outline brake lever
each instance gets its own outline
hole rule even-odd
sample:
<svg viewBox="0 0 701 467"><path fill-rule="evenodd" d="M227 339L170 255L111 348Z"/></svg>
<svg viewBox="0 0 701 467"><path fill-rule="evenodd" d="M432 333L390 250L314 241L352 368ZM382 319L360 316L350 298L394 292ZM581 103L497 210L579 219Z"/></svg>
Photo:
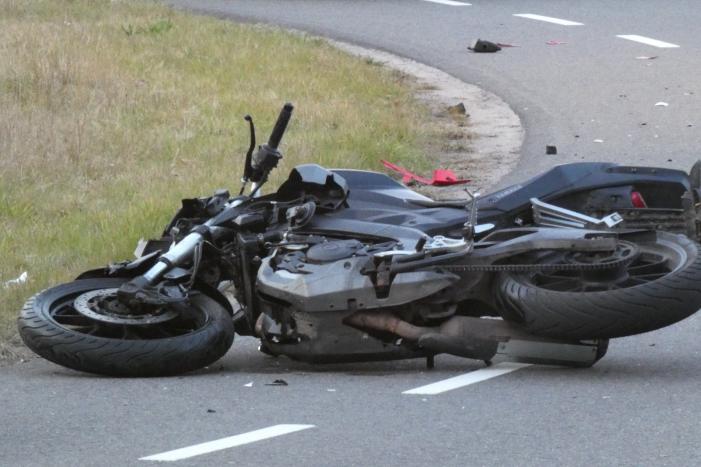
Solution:
<svg viewBox="0 0 701 467"><path fill-rule="evenodd" d="M249 122L250 136L250 145L247 152L245 160L244 171L242 179L242 186L240 191L239 196L243 195L246 186L252 175L253 175L252 160L253 151L255 150L256 143L256 139L254 123L252 117L249 115L245 115L244 119Z"/></svg>

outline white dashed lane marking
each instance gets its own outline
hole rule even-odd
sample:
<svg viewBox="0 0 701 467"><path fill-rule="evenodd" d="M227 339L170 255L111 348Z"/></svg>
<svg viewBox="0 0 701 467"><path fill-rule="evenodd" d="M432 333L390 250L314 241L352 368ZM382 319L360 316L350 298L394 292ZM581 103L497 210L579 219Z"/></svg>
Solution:
<svg viewBox="0 0 701 467"><path fill-rule="evenodd" d="M434 383L408 390L403 392L403 394L422 395L433 395L438 394L487 380L499 376L530 366L530 364L508 362L504 362L493 366L478 370Z"/></svg>
<svg viewBox="0 0 701 467"><path fill-rule="evenodd" d="M584 24L578 22L557 18L539 15L535 14L524 13L522 14L514 14L513 16L519 17L541 21L552 23L565 26L581 26Z"/></svg>
<svg viewBox="0 0 701 467"><path fill-rule="evenodd" d="M455 6L471 6L471 4L469 3L462 2L450 0L423 0L423 1L440 4L444 5Z"/></svg>
<svg viewBox="0 0 701 467"><path fill-rule="evenodd" d="M315 427L314 425L281 424L233 436L199 444L158 454L141 458L138 460L155 461L176 461L213 452L259 441Z"/></svg>
<svg viewBox="0 0 701 467"><path fill-rule="evenodd" d="M678 45L662 41L638 35L617 35L617 37L628 40L633 41L660 48L679 48L680 46Z"/></svg>

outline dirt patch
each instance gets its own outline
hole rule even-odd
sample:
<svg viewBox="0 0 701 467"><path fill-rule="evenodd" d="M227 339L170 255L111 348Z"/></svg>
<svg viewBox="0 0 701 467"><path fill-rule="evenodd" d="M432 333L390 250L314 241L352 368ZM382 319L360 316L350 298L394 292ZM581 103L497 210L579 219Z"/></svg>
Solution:
<svg viewBox="0 0 701 467"><path fill-rule="evenodd" d="M13 362L26 360L37 357L29 351L21 342L20 338L16 335L15 335L5 342L0 342L0 368Z"/></svg>
<svg viewBox="0 0 701 467"><path fill-rule="evenodd" d="M353 55L369 59L411 76L415 79L416 97L431 110L434 120L429 124L440 126L439 133L445 137L430 144L427 150L429 157L435 158L436 167L451 169L458 177L472 180L469 187L478 191L491 188L514 168L518 160L524 133L520 120L507 104L497 96L432 67L382 51L370 49L336 41L328 40L332 45ZM435 187L412 187L434 199L451 199L464 198L465 194L461 186L439 188ZM463 115L458 105L463 104L465 111Z"/></svg>

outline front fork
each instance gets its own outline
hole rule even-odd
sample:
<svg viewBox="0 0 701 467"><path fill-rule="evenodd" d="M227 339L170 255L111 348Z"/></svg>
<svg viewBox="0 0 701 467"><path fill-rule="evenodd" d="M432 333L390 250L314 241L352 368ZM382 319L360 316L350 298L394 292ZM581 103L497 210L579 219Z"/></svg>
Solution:
<svg viewBox="0 0 701 467"><path fill-rule="evenodd" d="M165 273L174 267L181 265L193 256L195 250L204 241L204 235L197 232L192 232L171 248L159 258L158 262L153 266L142 276L148 285L153 285L159 281Z"/></svg>
<svg viewBox="0 0 701 467"><path fill-rule="evenodd" d="M164 275L174 268L183 265L192 258L196 250L204 241L207 236L217 229L213 224L213 220L211 219L198 227L169 249L165 254L161 255L156 263L147 271L143 275L138 276L123 284L119 289L117 294L120 301L125 304L129 304L139 300L140 294L143 294L146 289L156 286L162 279ZM244 202L237 199L228 204L226 209L233 208ZM253 189L257 188L254 183Z"/></svg>

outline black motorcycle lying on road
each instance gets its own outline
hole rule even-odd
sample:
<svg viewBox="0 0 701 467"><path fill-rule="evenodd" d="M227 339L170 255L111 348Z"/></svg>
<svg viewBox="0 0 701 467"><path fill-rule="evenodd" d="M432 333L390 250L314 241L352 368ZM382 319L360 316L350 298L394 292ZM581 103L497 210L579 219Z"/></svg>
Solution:
<svg viewBox="0 0 701 467"><path fill-rule="evenodd" d="M251 144L246 159L242 191L235 197L222 190L207 198L187 199L159 239L144 244L137 259L82 273L75 281L46 290L29 299L18 320L22 340L41 357L76 370L119 376L173 375L203 367L225 355L236 334L259 336L262 352L310 362L340 362L418 358L444 353L490 362L496 359L588 367L605 355L608 339L651 331L674 323L701 309L701 258L697 241L700 164L689 173L659 168L625 167L608 163L582 163L559 166L531 180L482 197L470 196L464 201L433 201L379 173L350 170L328 170L313 164L297 166L275 193L262 195L260 189L282 156L277 149L292 113L290 104L284 106L269 140L254 153L255 133L250 116ZM247 182L253 183L250 195L243 195Z"/></svg>

